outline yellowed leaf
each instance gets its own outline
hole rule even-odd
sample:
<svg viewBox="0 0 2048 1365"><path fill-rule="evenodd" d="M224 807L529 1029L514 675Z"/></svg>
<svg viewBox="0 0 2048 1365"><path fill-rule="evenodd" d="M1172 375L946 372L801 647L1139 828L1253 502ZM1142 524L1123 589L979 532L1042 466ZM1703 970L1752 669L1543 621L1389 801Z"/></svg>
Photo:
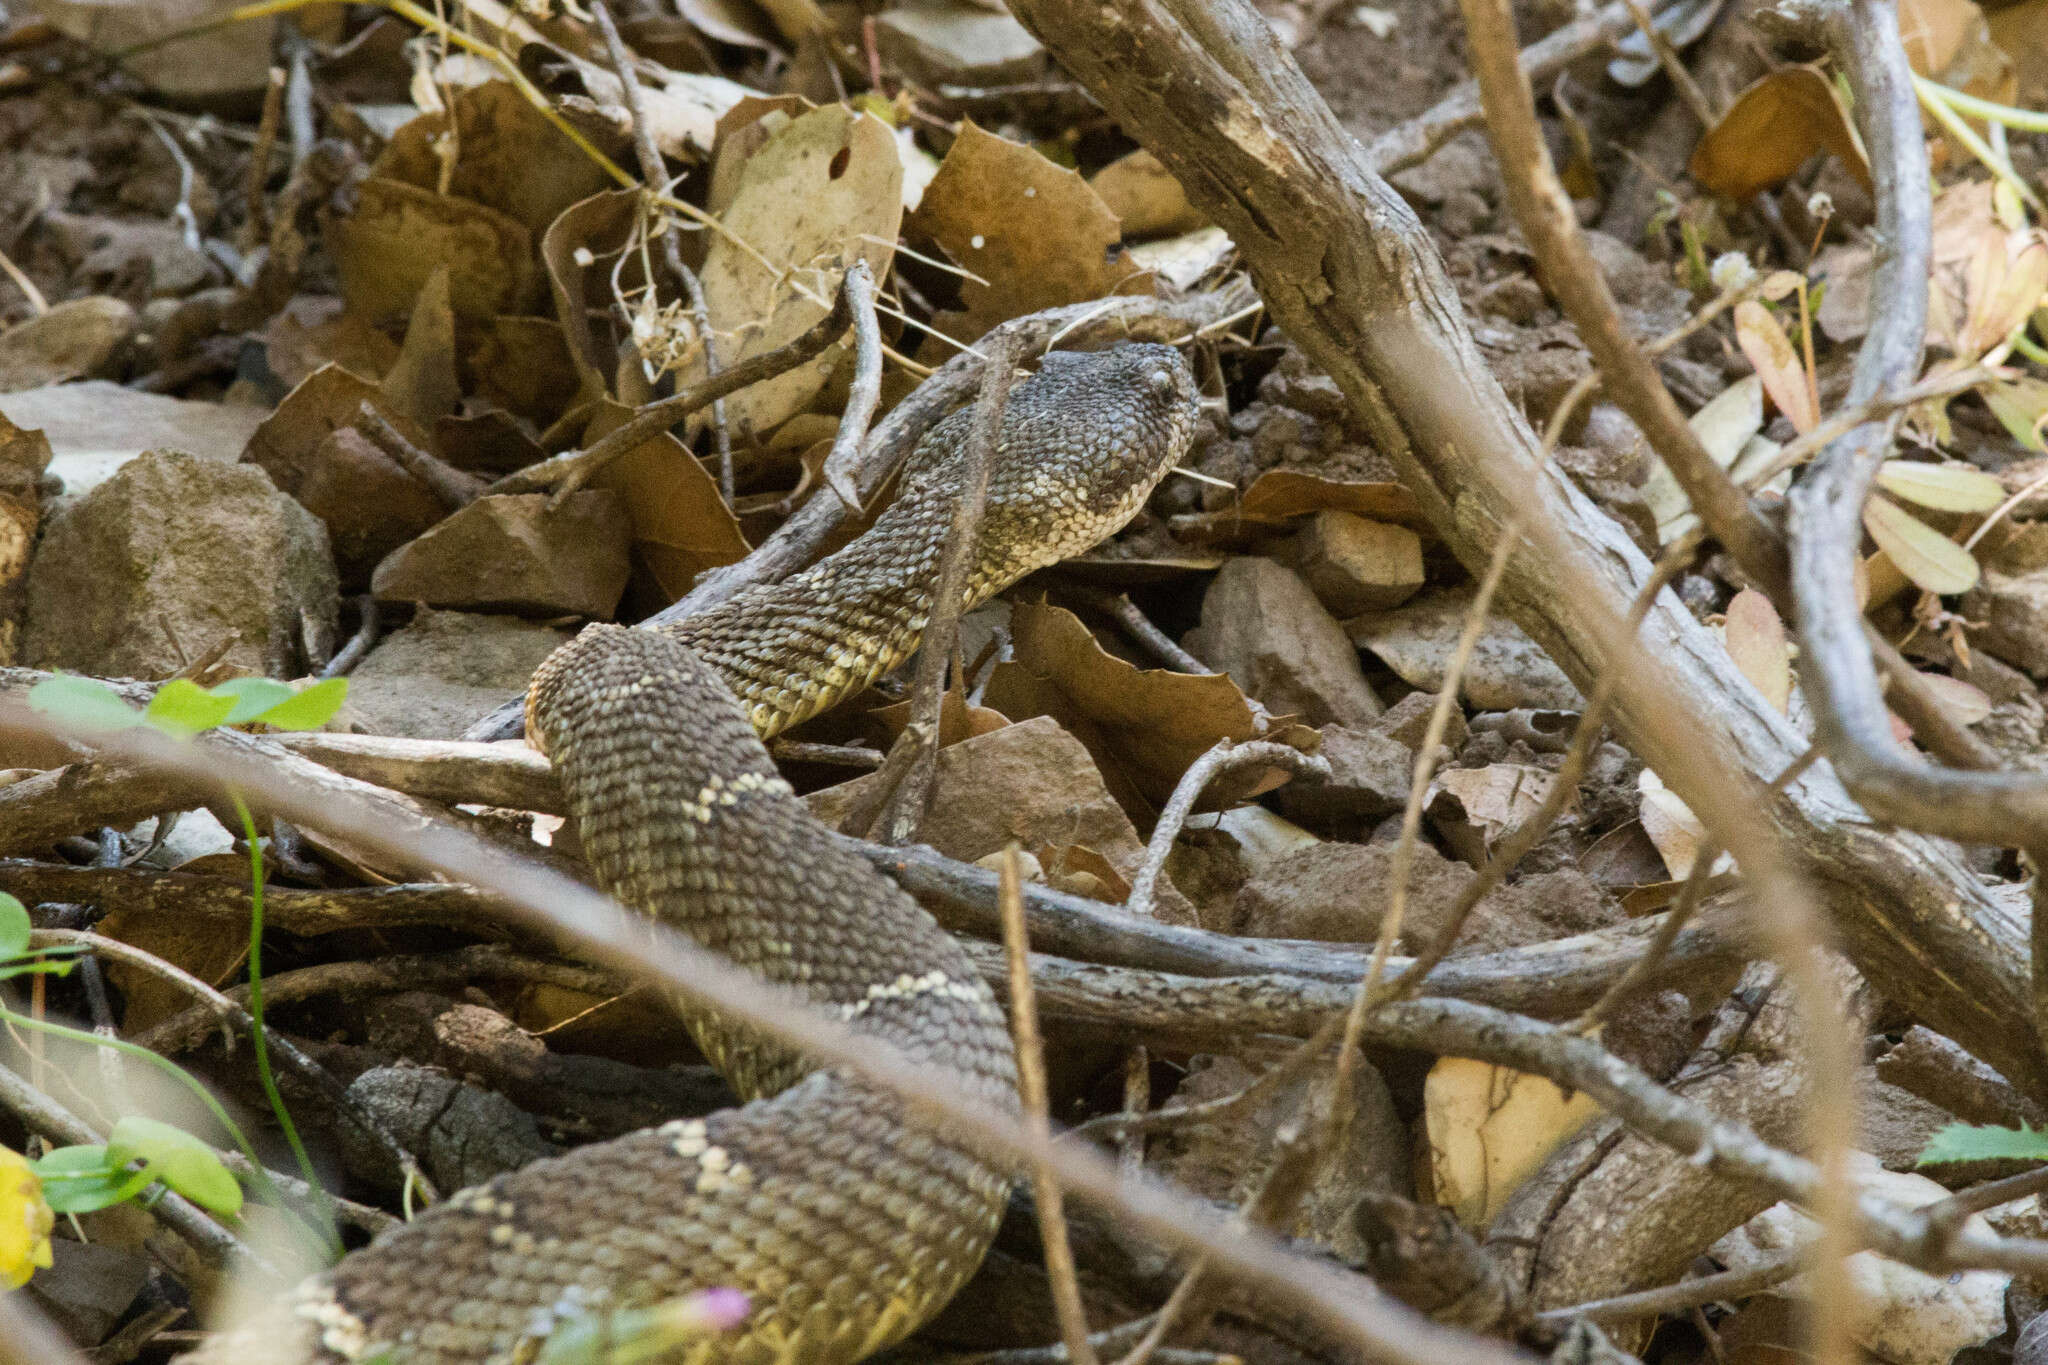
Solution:
<svg viewBox="0 0 2048 1365"><path fill-rule="evenodd" d="M1746 299L1735 308L1735 329L1739 345L1774 402L1801 434L1812 430L1820 422L1817 402L1798 352L1778 321L1762 303Z"/></svg>
<svg viewBox="0 0 2048 1365"><path fill-rule="evenodd" d="M2044 440L2044 428L2048 428L2048 381L2023 377L2015 380L1994 382L1980 390L1982 397L2003 426L2022 446L2037 453L2048 454L2048 440Z"/></svg>
<svg viewBox="0 0 2048 1365"><path fill-rule="evenodd" d="M1599 1113L1599 1106L1583 1091L1569 1096L1549 1080L1471 1059L1444 1056L1433 1065L1425 1082L1425 1121L1437 1202L1452 1209L1462 1225L1475 1229L1488 1225L1514 1192L1553 1151Z"/></svg>
<svg viewBox="0 0 2048 1365"><path fill-rule="evenodd" d="M823 317L854 259L866 259L879 283L887 276L902 218L902 164L890 127L874 117L835 104L806 113L774 132L742 167L732 201L721 215L726 232L712 236L701 275L712 329L723 340L719 359L728 366L789 342ZM734 429L765 432L810 405L845 353L849 340L829 349L815 360L728 397L727 416ZM701 355L679 379L688 383L703 372Z"/></svg>
<svg viewBox="0 0 2048 1365"><path fill-rule="evenodd" d="M1688 169L1693 179L1709 191L1741 201L1788 178L1817 150L1826 150L1838 157L1866 187L1871 183L1867 159L1830 80L1811 67L1797 66L1775 70L1747 88L1697 146Z"/></svg>
<svg viewBox="0 0 2048 1365"><path fill-rule="evenodd" d="M1681 797L1669 790L1654 771L1646 767L1638 777L1638 787L1641 798L1639 817L1644 833L1648 836L1674 881L1689 877L1706 836L1704 827Z"/></svg>
<svg viewBox="0 0 2048 1365"><path fill-rule="evenodd" d="M1877 484L1889 493L1920 506L1942 511L1966 513L1991 511L2004 499L2005 491L1997 479L1970 466L1962 464L1940 464L1908 460L1889 460L1880 466L1876 476Z"/></svg>
<svg viewBox="0 0 2048 1365"><path fill-rule="evenodd" d="M1920 673L1919 680L1941 708L1956 723L1964 726L1973 725L1987 718L1993 709L1991 700L1981 689L1960 679L1943 674Z"/></svg>
<svg viewBox="0 0 2048 1365"><path fill-rule="evenodd" d="M1915 586L1940 596L1965 592L1976 584L1980 571L1974 558L1948 537L1884 498L1872 497L1865 505L1862 524L1889 560Z"/></svg>
<svg viewBox="0 0 2048 1365"><path fill-rule="evenodd" d="M1784 623L1766 596L1753 589L1744 588L1729 604L1723 628L1724 644L1740 672L1781 713L1788 709L1792 682L1790 663L1792 654Z"/></svg>
<svg viewBox="0 0 2048 1365"><path fill-rule="evenodd" d="M1995 229L1984 234L1969 273L1967 316L1956 345L1961 355L1974 359L2001 345L2048 296L2048 239L2038 229L2017 232Z"/></svg>

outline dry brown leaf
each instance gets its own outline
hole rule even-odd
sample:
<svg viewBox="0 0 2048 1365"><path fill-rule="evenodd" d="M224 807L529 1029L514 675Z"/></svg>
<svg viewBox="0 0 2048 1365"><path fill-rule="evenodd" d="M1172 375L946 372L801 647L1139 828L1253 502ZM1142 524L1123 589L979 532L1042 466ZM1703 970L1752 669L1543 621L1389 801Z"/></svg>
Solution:
<svg viewBox="0 0 2048 1365"><path fill-rule="evenodd" d="M2048 105L2048 0L2021 0L2021 3L2000 7L1987 17L1992 39L2011 60L2016 71L2016 88L2010 102L2026 108L2038 108Z"/></svg>
<svg viewBox="0 0 2048 1365"><path fill-rule="evenodd" d="M1974 558L1950 538L1882 497L1872 497L1864 506L1862 518L1864 526L1887 559L1915 586L1940 596L1966 592L1978 582L1979 568Z"/></svg>
<svg viewBox="0 0 2048 1365"><path fill-rule="evenodd" d="M502 315L463 328L459 371L473 398L527 419L544 431L576 401L578 393L577 373L560 325L550 318Z"/></svg>
<svg viewBox="0 0 2048 1365"><path fill-rule="evenodd" d="M1086 745L1119 801L1144 825L1170 795L1188 765L1220 740L1272 739L1311 751L1321 738L1309 727L1274 720L1253 706L1227 675L1187 675L1160 669L1143 670L1106 652L1074 614L1042 602L1017 605L1010 621L1016 659L997 664L984 691L984 703L1019 722L1031 716L1052 716ZM1285 783L1286 772L1267 770L1212 784L1205 810L1227 805Z"/></svg>
<svg viewBox="0 0 2048 1365"><path fill-rule="evenodd" d="M968 120L925 192L913 221L917 230L937 241L954 261L977 278L961 283L962 313L941 315L936 325L961 341L972 341L998 323L1031 311L1123 293L1152 293L1150 282L1119 246L1121 232L1115 215L1078 173L1058 166L1033 149L986 132Z"/></svg>
<svg viewBox="0 0 2048 1365"><path fill-rule="evenodd" d="M1235 543L1246 525L1269 528L1321 510L1345 511L1372 521L1400 524L1427 536L1431 529L1412 493L1402 484L1391 481L1348 481L1328 478L1296 469L1270 469L1256 478L1235 505L1217 511L1177 515L1170 520L1174 535L1202 544Z"/></svg>
<svg viewBox="0 0 2048 1365"><path fill-rule="evenodd" d="M406 439L421 449L434 449L429 434L409 417L389 404L378 385L330 364L320 369L289 393L251 435L242 458L262 467L279 489L296 497L312 463L316 450L338 428L354 426L362 404L369 401Z"/></svg>
<svg viewBox="0 0 2048 1365"><path fill-rule="evenodd" d="M151 954L178 967L210 985L222 986L243 962L249 949L247 935L223 934L214 922L117 907L98 924L97 932ZM121 1017L123 1030L130 1033L141 1032L189 1007L193 1000L184 987L159 975L110 959L105 966L109 977L120 990L126 1005ZM246 873L248 861L236 854L240 872ZM188 862L180 871L190 874L199 870ZM223 891L232 884L222 882Z"/></svg>
<svg viewBox="0 0 2048 1365"><path fill-rule="evenodd" d="M1767 597L1753 589L1746 588L1736 594L1728 606L1723 631L1724 644L1740 673L1782 714L1788 710L1792 684L1790 642L1783 622Z"/></svg>
<svg viewBox="0 0 2048 1365"><path fill-rule="evenodd" d="M1867 188L1871 183L1868 163L1832 83L1813 67L1795 66L1775 70L1747 88L1697 146L1688 169L1692 178L1711 192L1741 201L1790 177L1816 150L1826 150L1838 157Z"/></svg>
<svg viewBox="0 0 2048 1365"><path fill-rule="evenodd" d="M1919 673L1919 680L1954 723L1964 726L1974 725L1989 717L1994 707L1989 696L1976 686L1945 674Z"/></svg>
<svg viewBox="0 0 2048 1365"><path fill-rule="evenodd" d="M1735 329L1739 346L1752 365L1774 403L1800 433L1810 432L1820 422L1818 403L1798 351L1778 321L1761 302L1746 299L1735 308Z"/></svg>
<svg viewBox="0 0 2048 1365"><path fill-rule="evenodd" d="M1677 794L1669 790L1653 769L1645 767L1637 777L1640 797L1639 818L1643 830L1656 848L1673 880L1682 880L1688 877L1706 839L1705 827Z"/></svg>
<svg viewBox="0 0 2048 1365"><path fill-rule="evenodd" d="M636 549L667 601L681 597L705 569L736 562L751 549L710 473L673 435L664 432L607 465L590 486L614 491L622 498L631 518ZM585 449L631 416L631 410L608 399L600 402L583 438Z"/></svg>
<svg viewBox="0 0 2048 1365"><path fill-rule="evenodd" d="M2004 344L2008 336L2026 322L2048 293L2048 236L2037 229L2010 231L1991 227L1983 234L1969 272L1966 319L1956 342L1959 355L1973 360Z"/></svg>
<svg viewBox="0 0 2048 1365"><path fill-rule="evenodd" d="M531 234L515 218L472 201L440 194L385 177L370 177L358 187L355 211L337 223L331 240L342 292L351 310L366 319L379 321L406 316L434 271L445 265L450 273L451 304L458 315L473 318L528 311L537 298Z"/></svg>
<svg viewBox="0 0 2048 1365"><path fill-rule="evenodd" d="M1489 847L1505 834L1519 827L1535 814L1555 784L1555 775L1546 769L1527 764L1497 763L1474 769L1448 769L1438 774L1435 785L1457 797L1470 823L1479 829Z"/></svg>
<svg viewBox="0 0 2048 1365"><path fill-rule="evenodd" d="M701 275L712 330L723 340L720 359L727 366L793 340L826 314L847 268L857 259L866 259L879 283L887 277L902 216L902 166L891 129L875 117L840 106L826 106L796 118L747 159L731 204L720 214L725 230L712 238ZM809 405L835 369L850 342L841 342L806 364L727 398L726 413L735 430L768 431ZM678 380L686 383L702 372L701 356Z"/></svg>
<svg viewBox="0 0 2048 1365"><path fill-rule="evenodd" d="M1913 70L1920 75L1938 79L1956 58L1975 27L1983 23L1983 11L1971 0L1898 0L1898 18L1901 40Z"/></svg>
<svg viewBox="0 0 2048 1365"><path fill-rule="evenodd" d="M1151 152L1140 149L1102 167L1089 183L1118 221L1126 239L1189 233L1206 226L1206 217L1190 205L1183 187Z"/></svg>
<svg viewBox="0 0 2048 1365"><path fill-rule="evenodd" d="M417 298L398 358L380 385L388 403L424 427L455 411L462 398L455 365L455 323L450 300L449 272L445 266L436 269Z"/></svg>
<svg viewBox="0 0 2048 1365"><path fill-rule="evenodd" d="M614 353L607 347L600 347L591 329L590 310L609 313L611 307L609 273L594 264L623 246L638 213L639 193L631 188L600 192L567 208L549 226L542 239L540 253L563 336L584 399L592 400L609 392ZM626 281L638 282L637 264L628 262L632 270Z"/></svg>
<svg viewBox="0 0 2048 1365"><path fill-rule="evenodd" d="M940 746L944 747L981 734L989 733L1011 723L1008 717L989 707L971 705L965 701L956 678L942 697L940 724ZM873 709L865 713L874 733L883 748L896 742L909 722L914 702L907 700Z"/></svg>
<svg viewBox="0 0 2048 1365"><path fill-rule="evenodd" d="M449 113L421 115L402 127L373 166L373 174L483 205L518 221L536 239L566 209L610 184L603 171L506 80L496 79L455 92ZM444 147L458 154L444 185L442 152ZM456 137L448 137L452 118Z"/></svg>
<svg viewBox="0 0 2048 1365"><path fill-rule="evenodd" d="M236 0L37 0L33 12L54 28L105 53L125 53L122 66L151 88L179 99L201 103L263 90L268 81L276 19L268 15L253 21L219 24L239 4ZM206 24L219 26L172 43L130 53L128 49Z"/></svg>

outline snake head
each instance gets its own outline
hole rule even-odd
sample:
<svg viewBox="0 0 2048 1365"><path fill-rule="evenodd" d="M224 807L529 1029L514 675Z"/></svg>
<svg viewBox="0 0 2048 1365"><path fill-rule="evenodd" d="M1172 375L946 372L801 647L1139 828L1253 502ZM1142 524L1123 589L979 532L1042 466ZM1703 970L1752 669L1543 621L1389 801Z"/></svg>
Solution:
<svg viewBox="0 0 2048 1365"><path fill-rule="evenodd" d="M1005 443L1010 452L1029 453L1030 481L1075 516L1077 533L1087 524L1088 544L1115 531L1136 512L1157 482L1183 458L1193 437L1199 412L1197 382L1187 359L1171 345L1135 342L1100 352L1050 352L1044 357L1037 375L1014 390L1005 422Z"/></svg>

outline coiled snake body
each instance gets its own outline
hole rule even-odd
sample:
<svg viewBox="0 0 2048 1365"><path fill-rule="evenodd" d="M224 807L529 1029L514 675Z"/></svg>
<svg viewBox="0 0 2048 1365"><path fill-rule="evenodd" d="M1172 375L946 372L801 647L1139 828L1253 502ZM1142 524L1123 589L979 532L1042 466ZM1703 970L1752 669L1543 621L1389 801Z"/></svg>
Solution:
<svg viewBox="0 0 2048 1365"><path fill-rule="evenodd" d="M579 1149L465 1190L302 1286L289 1309L293 1321L223 1335L203 1355L210 1362L389 1359L395 1365L532 1361L551 1332L575 1315L657 1303L703 1287L734 1286L749 1295L749 1315L737 1329L690 1343L675 1359L741 1364L853 1362L904 1337L944 1304L981 1263L1008 1194L1008 1173L912 1124L894 1098L765 1042L744 1027L677 1000L685 1025L745 1104ZM665 632L592 626L545 661L528 694L528 731L553 759L596 877L610 894L826 1008L982 1101L1014 1104L1013 1054L1000 1011L959 947L899 888L827 838L772 765L760 740L849 696L908 658L924 628L932 579L958 486L969 411L936 425L906 468L903 491L870 531L832 557L778 585L756 587ZM1014 392L1005 414L967 598L973 603L1117 530L1188 447L1196 414L1193 374L1171 347L1132 344L1099 354L1056 353Z"/></svg>

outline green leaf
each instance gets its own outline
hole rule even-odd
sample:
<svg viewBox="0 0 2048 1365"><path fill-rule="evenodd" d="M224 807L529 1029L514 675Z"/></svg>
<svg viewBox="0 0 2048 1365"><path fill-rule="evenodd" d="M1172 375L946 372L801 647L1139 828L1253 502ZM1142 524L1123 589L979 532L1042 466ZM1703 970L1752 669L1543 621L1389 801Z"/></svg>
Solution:
<svg viewBox="0 0 2048 1365"><path fill-rule="evenodd" d="M1872 497L1863 508L1862 522L1874 541L1908 580L1924 591L1940 595L1960 594L1976 585L1980 568L1970 553L1932 527L1882 497Z"/></svg>
<svg viewBox="0 0 2048 1365"><path fill-rule="evenodd" d="M1937 1132L1917 1159L1920 1165L1993 1159L2048 1160L2048 1130L2034 1130L2023 1125L2018 1129L1957 1123L1948 1125Z"/></svg>
<svg viewBox="0 0 2048 1365"><path fill-rule="evenodd" d="M76 965L77 956L84 951L83 945L58 945L41 951L37 959L25 961L0 961L0 981L24 975L47 975L60 977L68 975Z"/></svg>
<svg viewBox="0 0 2048 1365"><path fill-rule="evenodd" d="M75 675L60 674L35 685L27 692L31 708L77 728L96 731L111 731L129 728L142 722L142 715L105 682Z"/></svg>
<svg viewBox="0 0 2048 1365"><path fill-rule="evenodd" d="M186 679L173 679L162 686L152 699L145 713L146 720L157 729L176 738L186 738L218 727L235 708L235 699L212 694Z"/></svg>
<svg viewBox="0 0 2048 1365"><path fill-rule="evenodd" d="M1901 459L1886 461L1880 465L1876 477L1877 484L1895 496L1928 508L1956 513L1989 512L2004 500L2005 492L1998 480L1973 468L1956 464L1939 464Z"/></svg>
<svg viewBox="0 0 2048 1365"><path fill-rule="evenodd" d="M0 892L0 960L17 958L28 952L32 931L32 925L28 911L21 901L11 894Z"/></svg>
<svg viewBox="0 0 2048 1365"><path fill-rule="evenodd" d="M148 1171L127 1171L125 1164L112 1161L105 1145L57 1147L33 1163L46 1201L54 1212L62 1214L89 1213L126 1201L153 1183L155 1177Z"/></svg>
<svg viewBox="0 0 2048 1365"><path fill-rule="evenodd" d="M255 720L265 712L294 696L293 690L285 683L265 677L246 677L229 680L212 689L212 696L234 698L234 706L222 723L226 725L239 725Z"/></svg>
<svg viewBox="0 0 2048 1365"><path fill-rule="evenodd" d="M282 730L312 730L326 724L338 710L346 698L348 687L347 678L338 677L321 681L293 694L252 719Z"/></svg>
<svg viewBox="0 0 2048 1365"><path fill-rule="evenodd" d="M117 1121L109 1135L108 1159L125 1165L130 1160L142 1161L151 1176L196 1204L213 1212L238 1213L244 1199L241 1187L207 1143L173 1125L141 1116L130 1116Z"/></svg>

